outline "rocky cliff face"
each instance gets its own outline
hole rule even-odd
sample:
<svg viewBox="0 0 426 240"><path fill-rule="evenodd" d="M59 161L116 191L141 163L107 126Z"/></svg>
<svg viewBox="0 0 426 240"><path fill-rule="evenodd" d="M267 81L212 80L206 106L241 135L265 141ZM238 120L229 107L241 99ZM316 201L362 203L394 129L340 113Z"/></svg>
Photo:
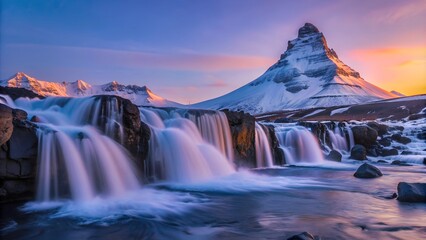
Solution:
<svg viewBox="0 0 426 240"><path fill-rule="evenodd" d="M0 178L0 201L23 200L28 200L34 198L35 188L34 180L36 172L38 141L35 126L27 120L27 115L25 111L17 109L12 109L4 105L0 104Z"/></svg>
<svg viewBox="0 0 426 240"><path fill-rule="evenodd" d="M113 100L117 101L118 108L122 111L121 117L122 117L121 121L123 125L123 132L124 136L120 136L119 130L117 127L115 133L113 134L116 141L119 142L123 139L122 145L130 152L135 159L137 164L140 166L147 156L148 152L150 135L150 130L148 126L140 120L140 113L138 107L129 100L118 96L106 95L94 96L101 101L101 111L100 111L102 115L99 119L98 125L101 130L105 132L106 126L106 121L108 110L108 106L107 102Z"/></svg>
<svg viewBox="0 0 426 240"><path fill-rule="evenodd" d="M235 164L239 167L256 167L255 137L255 118L249 114L242 112L224 111L227 117L229 124L231 132L235 156Z"/></svg>

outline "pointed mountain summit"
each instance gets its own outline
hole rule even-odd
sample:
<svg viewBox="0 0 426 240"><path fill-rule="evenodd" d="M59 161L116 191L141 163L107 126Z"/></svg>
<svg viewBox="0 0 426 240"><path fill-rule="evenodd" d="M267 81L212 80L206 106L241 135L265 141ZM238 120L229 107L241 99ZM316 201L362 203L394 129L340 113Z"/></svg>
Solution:
<svg viewBox="0 0 426 240"><path fill-rule="evenodd" d="M19 88L24 88L30 90L39 95L44 96L63 96L67 94L67 91L63 83L50 82L39 80L28 75L22 72L18 72L7 80L0 81L0 86L3 86Z"/></svg>
<svg viewBox="0 0 426 240"><path fill-rule="evenodd" d="M121 84L116 81L101 85L92 85L82 80L78 80L74 82L51 82L39 80L22 72L18 72L7 80L0 81L0 86L3 86L19 88L23 88L30 90L39 95L44 96L80 97L95 95L117 95L130 100L135 104L139 106L173 107L181 107L184 105L163 98L153 93L150 89L145 86L129 85L125 85Z"/></svg>
<svg viewBox="0 0 426 240"><path fill-rule="evenodd" d="M198 108L204 108L240 110L256 114L287 109L299 109L317 107L323 107L354 104L386 98L399 97L394 94L386 91L362 79L360 74L341 61L334 50L329 48L323 34L312 23L307 23L298 30L298 37L288 42L287 50L281 55L280 59L263 74L255 80L240 88L220 97L192 105Z"/></svg>

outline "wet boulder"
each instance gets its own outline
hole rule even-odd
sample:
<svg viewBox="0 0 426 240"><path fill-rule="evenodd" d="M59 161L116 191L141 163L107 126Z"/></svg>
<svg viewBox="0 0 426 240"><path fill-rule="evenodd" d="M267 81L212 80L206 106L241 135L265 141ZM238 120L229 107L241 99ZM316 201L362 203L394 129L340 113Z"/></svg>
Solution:
<svg viewBox="0 0 426 240"><path fill-rule="evenodd" d="M342 154L339 152L335 150L332 150L326 157L327 160L338 162L341 162L342 158Z"/></svg>
<svg viewBox="0 0 426 240"><path fill-rule="evenodd" d="M299 234L298 234L291 237L286 240L313 240L315 239L313 235L308 232L304 232Z"/></svg>
<svg viewBox="0 0 426 240"><path fill-rule="evenodd" d="M419 133L415 136L419 139L422 140L426 140L426 130L422 130L423 131Z"/></svg>
<svg viewBox="0 0 426 240"><path fill-rule="evenodd" d="M366 148L362 145L357 144L351 149L351 153L350 157L351 159L360 160L366 160L367 158L367 152Z"/></svg>
<svg viewBox="0 0 426 240"><path fill-rule="evenodd" d="M356 127L352 127L352 130L355 144L363 145L364 147L369 148L375 144L378 136L378 132L374 129L368 126L354 126Z"/></svg>
<svg viewBox="0 0 426 240"><path fill-rule="evenodd" d="M0 104L0 146L7 142L10 138L12 134L13 130L13 118L12 109L6 105Z"/></svg>
<svg viewBox="0 0 426 240"><path fill-rule="evenodd" d="M385 147L389 147L390 146L392 142L390 138L386 137L387 138L380 138L382 139L378 140L378 143Z"/></svg>
<svg viewBox="0 0 426 240"><path fill-rule="evenodd" d="M394 148L389 149L383 148L384 149L380 149L379 154L381 156L389 156L398 155L398 150Z"/></svg>
<svg viewBox="0 0 426 240"><path fill-rule="evenodd" d="M403 161L397 160L393 160L395 161L392 161L391 165L406 166L412 166L412 165L407 163Z"/></svg>
<svg viewBox="0 0 426 240"><path fill-rule="evenodd" d="M388 133L388 126L383 124L380 124L376 122L368 122L367 125L368 126L372 128L377 131L378 135L381 136L382 136Z"/></svg>
<svg viewBox="0 0 426 240"><path fill-rule="evenodd" d="M364 163L358 168L354 174L355 177L358 178L375 178L379 177L383 175L380 170L376 167L367 163Z"/></svg>
<svg viewBox="0 0 426 240"><path fill-rule="evenodd" d="M421 202L426 203L426 183L414 183L400 182L397 187L398 195L398 196L397 200L403 202Z"/></svg>
<svg viewBox="0 0 426 240"><path fill-rule="evenodd" d="M399 143L403 144L407 144L411 142L411 139L407 137L403 136L400 134L394 134L391 136L392 140L393 140Z"/></svg>
<svg viewBox="0 0 426 240"><path fill-rule="evenodd" d="M231 132L236 164L237 166L250 167L256 167L255 142L255 118L251 115L247 113L224 110L223 112L226 114L230 128Z"/></svg>

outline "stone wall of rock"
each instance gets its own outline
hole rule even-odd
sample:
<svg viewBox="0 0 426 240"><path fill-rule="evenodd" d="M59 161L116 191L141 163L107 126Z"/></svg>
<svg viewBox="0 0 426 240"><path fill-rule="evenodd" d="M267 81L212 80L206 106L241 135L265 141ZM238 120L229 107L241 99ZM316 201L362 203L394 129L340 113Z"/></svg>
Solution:
<svg viewBox="0 0 426 240"><path fill-rule="evenodd" d="M34 197L35 189L35 178L37 162L38 139L36 133L36 128L31 122L27 121L27 112L17 109L12 109L4 105L0 104L0 139L2 139L0 146L0 201L30 200ZM7 133L12 130L10 135ZM12 121L9 120L12 116Z"/></svg>
<svg viewBox="0 0 426 240"><path fill-rule="evenodd" d="M231 132L235 156L235 163L237 167L256 167L255 138L255 118L248 113L240 112L228 111L223 111L226 115L228 120Z"/></svg>
<svg viewBox="0 0 426 240"><path fill-rule="evenodd" d="M268 131L266 132L271 149L273 158L273 161L274 165L282 165L286 164L285 155L282 149L280 148L279 143L279 142L276 136L274 127L271 125L266 125Z"/></svg>
<svg viewBox="0 0 426 240"><path fill-rule="evenodd" d="M150 134L150 129L145 123L141 122L139 110L137 106L133 104L130 100L117 96L109 95L100 95L95 97L101 101L101 105L102 109L101 113L104 114L107 112L107 101L116 100L119 107L123 112L122 119L124 134L123 141L124 139L123 145L135 158L137 164L142 166L143 162L146 158L148 153ZM107 116L101 116L100 121L98 124L101 129L105 129L106 121L101 120ZM115 141L120 142L118 131L115 135Z"/></svg>
<svg viewBox="0 0 426 240"><path fill-rule="evenodd" d="M378 136L378 132L374 129L368 126L356 126L351 128L353 132L354 138L355 145L356 144L362 145L368 149L369 148L370 148L377 143L376 142Z"/></svg>

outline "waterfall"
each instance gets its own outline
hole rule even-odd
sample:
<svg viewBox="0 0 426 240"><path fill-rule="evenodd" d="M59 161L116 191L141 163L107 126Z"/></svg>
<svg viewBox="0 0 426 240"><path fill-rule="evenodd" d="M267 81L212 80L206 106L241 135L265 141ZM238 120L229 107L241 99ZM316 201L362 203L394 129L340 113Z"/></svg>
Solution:
<svg viewBox="0 0 426 240"><path fill-rule="evenodd" d="M334 131L330 130L327 126L327 133L329 137L331 144L332 149L340 151L344 151L348 152L354 145L354 140L353 133L350 127L345 124L345 126L344 127L340 127L336 124L335 128L334 126Z"/></svg>
<svg viewBox="0 0 426 240"><path fill-rule="evenodd" d="M235 171L232 162L226 156L230 153L226 149L226 143L231 141L230 136L230 132L223 134L225 130L229 131L229 126L226 130L223 125L223 120L215 114L205 114L203 119L191 117L189 119L182 117L186 112L178 112L173 110L168 112L161 109L155 109L141 108L141 119L151 127L151 135L148 159L144 171L153 181L158 180L164 180L180 182L195 182L209 179L213 177L227 175ZM213 139L213 137L222 138L228 139ZM194 122L198 122L198 126Z"/></svg>
<svg viewBox="0 0 426 240"><path fill-rule="evenodd" d="M267 137L262 125L256 122L255 125L255 143L256 157L256 161L257 167L272 167L273 165L273 160L271 152L271 148Z"/></svg>
<svg viewBox="0 0 426 240"><path fill-rule="evenodd" d="M229 126L226 115L222 112L215 110L213 114L208 113L200 115L191 114L189 111L188 118L196 124L204 140L205 140L215 146L219 150L232 162L234 157L231 134Z"/></svg>
<svg viewBox="0 0 426 240"><path fill-rule="evenodd" d="M48 98L40 100L19 99L15 101L15 107L23 109L28 112L30 118L36 116L38 120L37 134L39 139L37 185L37 201L50 201L68 198L79 201L89 200L99 195L106 196L117 196L126 191L135 189L139 187L138 179L131 164L131 160L126 150L119 144L110 138L118 135L122 140L122 126L120 109L116 98L108 98L105 105L107 110L102 108L101 99L94 97L87 98Z"/></svg>
<svg viewBox="0 0 426 240"><path fill-rule="evenodd" d="M348 151L348 145L345 134L344 133L342 129L341 129L336 125L333 131L327 128L327 132L329 136L332 146L333 149L343 151Z"/></svg>
<svg viewBox="0 0 426 240"><path fill-rule="evenodd" d="M275 132L281 148L283 150L287 164L293 164L301 162L316 163L320 163L324 161L323 155L317 140L311 132L307 129L303 127L294 125L284 126L286 125L275 125Z"/></svg>

